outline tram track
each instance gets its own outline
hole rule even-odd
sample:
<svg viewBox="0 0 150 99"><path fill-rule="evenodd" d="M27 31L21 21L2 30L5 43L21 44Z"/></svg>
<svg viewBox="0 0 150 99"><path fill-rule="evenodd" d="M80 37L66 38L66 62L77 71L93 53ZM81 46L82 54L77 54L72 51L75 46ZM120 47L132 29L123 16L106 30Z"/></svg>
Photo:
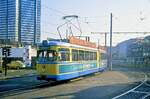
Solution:
<svg viewBox="0 0 150 99"><path fill-rule="evenodd" d="M136 78L138 77L138 80L141 80L136 82L137 83L133 83L137 85L130 85L132 86L128 88L132 88L131 87L133 88L125 92L122 91L119 93L123 92L122 94L119 95L114 97L114 98L111 99L150 99L149 96L150 98L150 82L148 78L149 78L148 75L142 73L141 75L140 73L140 76L136 76ZM0 92L0 98L15 96L16 94L16 96L24 93L32 93L32 92L40 90L46 88L55 86L59 85L57 86L67 83L71 83L75 81L81 80L83 78L77 78L79 79L74 79L70 81L66 82L65 81L63 82L57 82L53 81L47 82L40 82L34 83L30 85L28 85L23 88L19 88L11 90ZM96 74L93 74L83 77L85 79L90 77ZM143 90L142 88L147 88L145 89L147 90ZM117 94L115 92L115 94L113 96ZM30 78L25 79L27 80ZM149 89L147 89L148 86ZM133 80L135 80L134 78ZM112 97L111 95L110 97ZM132 78L132 75L131 76ZM140 97L142 98L139 98Z"/></svg>
<svg viewBox="0 0 150 99"><path fill-rule="evenodd" d="M143 80L137 85L131 89L123 93L112 98L113 99L150 99L150 84L146 82L148 82L148 77L144 72L144 80Z"/></svg>
<svg viewBox="0 0 150 99"><path fill-rule="evenodd" d="M75 82L76 81L84 79L83 78L83 77L79 77L79 78L72 79L72 80L58 81L52 81L44 82L40 82L36 84L32 84L27 86L25 86L21 88L17 88L10 90L8 90L0 92L0 98L9 96L14 95L15 95L26 92L26 91L35 90L42 88L45 88L55 86L62 84ZM96 75L96 73L95 73L93 74L92 74L84 76L85 77L84 78L88 78L94 75Z"/></svg>
<svg viewBox="0 0 150 99"><path fill-rule="evenodd" d="M16 88L14 89L1 92L0 93L0 98L14 94L17 94L27 90L34 89L39 87L40 89L41 86L45 86L51 83L49 82L43 82L41 83L40 83L32 85L27 86L20 88ZM6 95L6 93L7 93L7 94Z"/></svg>
<svg viewBox="0 0 150 99"><path fill-rule="evenodd" d="M66 80L62 81L54 81L42 82L35 84L30 85L20 88L16 88L11 90L0 92L0 98L7 97L13 95L21 94L22 93L31 91L35 90L39 90L41 88L45 88L59 85L67 83L70 83L75 81L77 80L75 79L73 80L69 80L71 81ZM78 79L77 81L80 80L82 79Z"/></svg>

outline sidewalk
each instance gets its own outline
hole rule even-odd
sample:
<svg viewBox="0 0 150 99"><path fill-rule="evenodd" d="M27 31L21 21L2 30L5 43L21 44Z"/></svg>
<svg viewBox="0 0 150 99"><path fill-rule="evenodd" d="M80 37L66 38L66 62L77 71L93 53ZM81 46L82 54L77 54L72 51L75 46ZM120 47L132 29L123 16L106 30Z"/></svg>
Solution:
<svg viewBox="0 0 150 99"><path fill-rule="evenodd" d="M3 70L3 73L0 73L0 80L3 80L12 78L21 77L27 75L33 75L37 72L34 70L22 69L20 70L8 70L7 72L7 76L5 76L5 72Z"/></svg>

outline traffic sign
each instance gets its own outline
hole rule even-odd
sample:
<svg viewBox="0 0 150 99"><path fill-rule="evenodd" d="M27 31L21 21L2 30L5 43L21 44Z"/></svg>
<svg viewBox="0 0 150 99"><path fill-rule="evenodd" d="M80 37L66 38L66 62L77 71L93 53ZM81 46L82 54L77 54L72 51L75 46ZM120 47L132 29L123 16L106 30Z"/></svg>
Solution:
<svg viewBox="0 0 150 99"><path fill-rule="evenodd" d="M3 47L2 50L2 55L5 56L10 56L11 54L11 49L10 48L12 47Z"/></svg>

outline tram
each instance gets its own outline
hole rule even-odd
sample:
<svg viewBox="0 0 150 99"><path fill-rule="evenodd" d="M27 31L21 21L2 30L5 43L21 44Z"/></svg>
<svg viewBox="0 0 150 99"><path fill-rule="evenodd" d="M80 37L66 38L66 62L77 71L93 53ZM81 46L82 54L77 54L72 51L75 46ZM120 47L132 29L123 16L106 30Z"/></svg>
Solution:
<svg viewBox="0 0 150 99"><path fill-rule="evenodd" d="M77 45L64 42L54 41L50 41L44 40L39 46L37 52L37 62L36 69L38 74L37 79L40 80L45 80L49 81L52 80L56 81L67 80L75 78L86 75L92 73L102 71L107 67L102 66L101 63L101 57L99 49L82 46Z"/></svg>

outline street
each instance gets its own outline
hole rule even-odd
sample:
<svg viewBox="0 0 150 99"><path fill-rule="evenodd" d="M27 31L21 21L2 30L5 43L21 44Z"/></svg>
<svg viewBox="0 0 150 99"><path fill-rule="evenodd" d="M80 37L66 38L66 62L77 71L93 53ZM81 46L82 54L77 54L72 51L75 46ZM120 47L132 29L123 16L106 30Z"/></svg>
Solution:
<svg viewBox="0 0 150 99"><path fill-rule="evenodd" d="M80 79L77 79L62 83L54 85L48 84L44 86L38 87L32 87L42 83L41 81L37 81L36 78L36 76L28 76L20 78L10 79L2 81L0 81L0 84L1 98L11 99L22 98L28 98L37 99L41 98L48 99L52 98L53 99L81 99L85 98L90 99L109 99L118 95L130 89L136 85L141 81L144 79L143 73L144 72L137 69L133 69L129 70L129 66L128 68L124 67L120 67L116 66L117 67L114 67L113 71L107 71L100 73L93 74L85 77L81 77ZM14 92L10 90L23 88L23 90L15 91ZM44 80L43 83L45 83Z"/></svg>

